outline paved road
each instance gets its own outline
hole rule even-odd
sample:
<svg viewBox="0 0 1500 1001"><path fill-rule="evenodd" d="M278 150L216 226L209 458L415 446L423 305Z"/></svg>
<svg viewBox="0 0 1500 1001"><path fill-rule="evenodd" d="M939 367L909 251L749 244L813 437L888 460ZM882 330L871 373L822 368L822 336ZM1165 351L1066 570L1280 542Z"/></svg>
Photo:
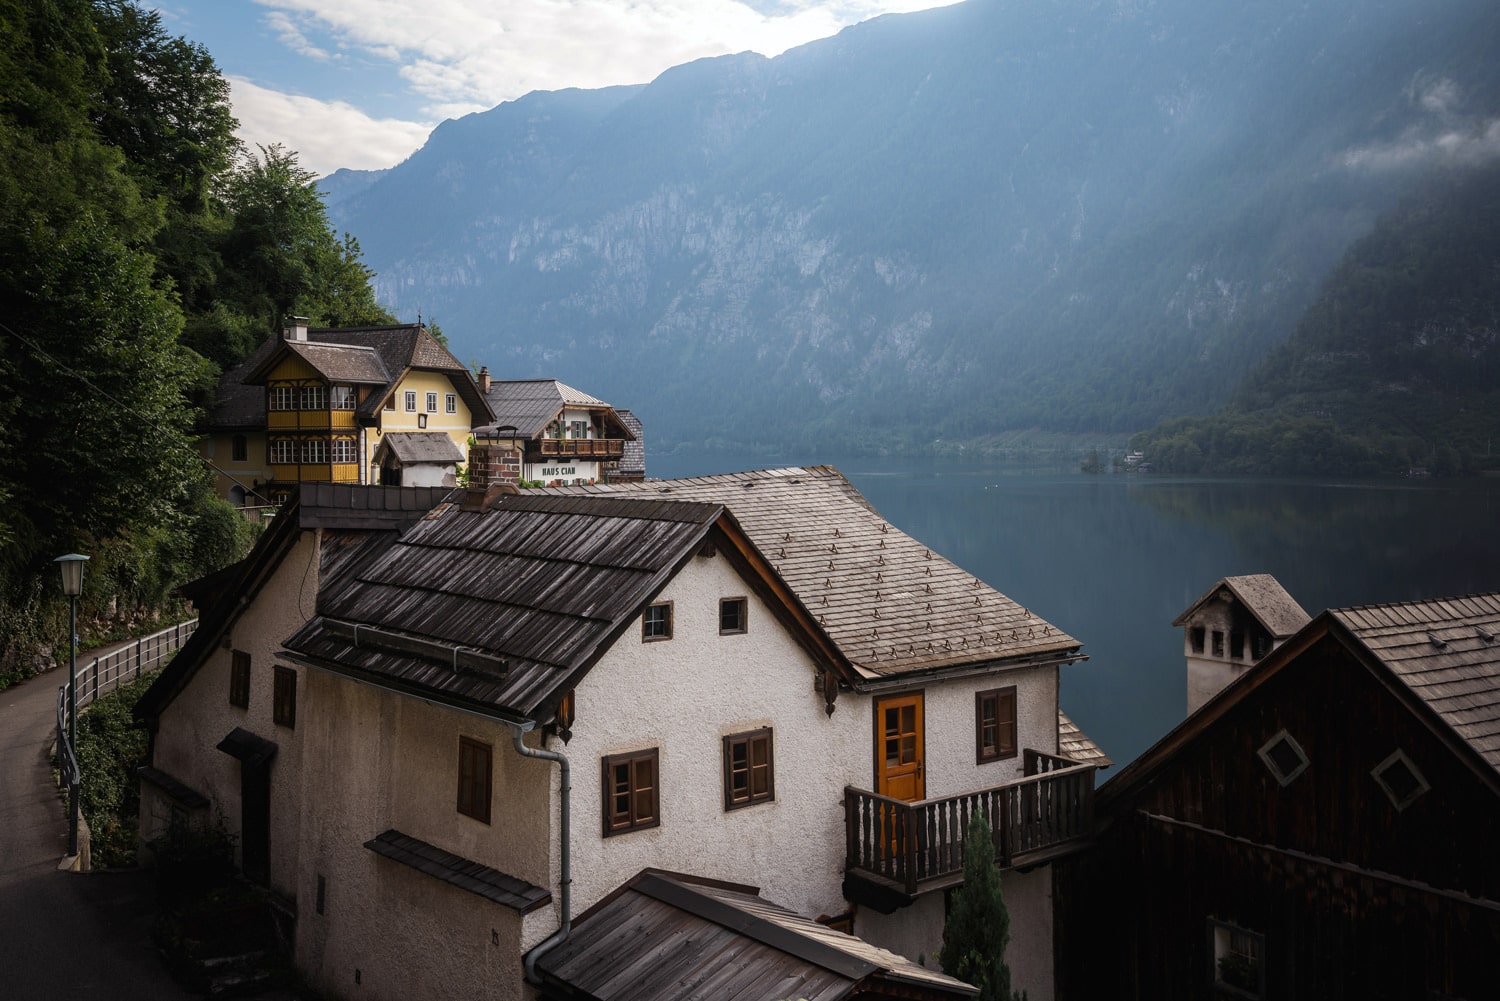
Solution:
<svg viewBox="0 0 1500 1001"><path fill-rule="evenodd" d="M164 969L150 941L153 905L148 875L140 872L74 874L57 870L67 848L67 810L53 782L49 754L54 735L57 689L67 680L65 671L51 671L0 693L0 998L13 1001L89 998L93 1001L173 1001L198 997L177 985ZM278 991L265 996L266 1001L291 997ZM109 652L90 650L90 657Z"/></svg>

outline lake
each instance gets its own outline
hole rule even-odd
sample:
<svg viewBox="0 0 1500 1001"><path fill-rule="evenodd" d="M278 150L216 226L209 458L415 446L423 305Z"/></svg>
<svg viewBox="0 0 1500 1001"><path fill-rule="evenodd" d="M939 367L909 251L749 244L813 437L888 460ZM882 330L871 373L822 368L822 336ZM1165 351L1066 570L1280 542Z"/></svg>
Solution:
<svg viewBox="0 0 1500 1001"><path fill-rule="evenodd" d="M1061 707L1117 762L1115 772L1180 722L1185 712L1185 670L1182 633L1170 622L1220 577L1271 572L1312 616L1324 608L1500 591L1500 480L1353 481L1202 479L1025 471L948 463L863 458L832 461L890 522L1081 641L1089 660L1063 669ZM656 478L805 464L802 460L710 455L649 457L649 473Z"/></svg>

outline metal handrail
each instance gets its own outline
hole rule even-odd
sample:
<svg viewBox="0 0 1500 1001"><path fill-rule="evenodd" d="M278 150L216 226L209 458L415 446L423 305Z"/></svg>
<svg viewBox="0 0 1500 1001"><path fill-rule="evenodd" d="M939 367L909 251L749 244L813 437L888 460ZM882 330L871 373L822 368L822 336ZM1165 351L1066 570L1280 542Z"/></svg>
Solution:
<svg viewBox="0 0 1500 1001"><path fill-rule="evenodd" d="M81 710L101 695L112 691L127 680L133 680L143 674L164 666L195 632L199 621L195 618L140 638L102 657L95 657L87 667L81 667L78 672L76 706Z"/></svg>

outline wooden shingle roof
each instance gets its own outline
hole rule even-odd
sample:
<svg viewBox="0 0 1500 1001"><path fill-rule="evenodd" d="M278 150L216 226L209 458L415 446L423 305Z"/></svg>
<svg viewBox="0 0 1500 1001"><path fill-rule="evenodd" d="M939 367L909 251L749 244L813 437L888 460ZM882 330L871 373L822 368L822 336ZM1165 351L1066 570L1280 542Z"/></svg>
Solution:
<svg viewBox="0 0 1500 1001"><path fill-rule="evenodd" d="M711 535L733 525L719 504L527 493L492 497L487 508L459 502L442 503L377 558L320 596L319 615L285 641L285 648L319 666L378 679L387 686L483 708L508 718L549 718L556 699L575 683Z"/></svg>
<svg viewBox="0 0 1500 1001"><path fill-rule="evenodd" d="M1311 618L1272 574L1225 576L1207 590L1173 621L1172 626L1182 626L1203 605L1226 588L1239 603L1247 609L1276 640L1284 640L1294 634L1309 622Z"/></svg>
<svg viewBox="0 0 1500 1001"><path fill-rule="evenodd" d="M375 457L377 464L382 460L386 451L391 452L402 465L427 464L451 465L465 461L465 455L448 434L438 431L420 432L387 432L382 435Z"/></svg>
<svg viewBox="0 0 1500 1001"><path fill-rule="evenodd" d="M1481 594L1461 597L1339 609L1330 612L1366 650L1400 680L1496 770L1500 772L1500 594Z"/></svg>
<svg viewBox="0 0 1500 1001"><path fill-rule="evenodd" d="M542 956L538 964L548 997L602 1001L780 1001L784 999L827 1001L853 997L898 997L929 1001L966 1001L979 993L974 987L768 902L752 887L712 882L683 875L645 871L580 916L568 938Z"/></svg>
<svg viewBox="0 0 1500 1001"><path fill-rule="evenodd" d="M969 669L984 666L1062 663L1082 659L1080 642L887 522L835 468L825 466L778 469L661 481L559 488L557 492L685 500L723 504L867 682L909 674Z"/></svg>
<svg viewBox="0 0 1500 1001"><path fill-rule="evenodd" d="M331 381L378 386L357 409L362 418L372 418L383 406L385 399L411 370L446 373L472 413L475 427L491 420L490 408L467 369L421 324L400 324L351 328L310 328L305 341L289 340L277 335L267 338L245 362L226 371L219 381L215 405L206 423L211 430L254 429L265 428L265 374L284 350L296 353Z"/></svg>

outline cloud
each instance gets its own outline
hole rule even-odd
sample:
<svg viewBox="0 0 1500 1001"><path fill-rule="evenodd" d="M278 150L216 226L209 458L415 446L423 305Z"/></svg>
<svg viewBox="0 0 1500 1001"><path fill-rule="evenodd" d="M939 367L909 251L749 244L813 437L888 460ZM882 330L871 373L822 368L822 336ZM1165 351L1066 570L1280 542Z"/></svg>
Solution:
<svg viewBox="0 0 1500 1001"><path fill-rule="evenodd" d="M1354 170L1383 171L1426 168L1433 166L1478 166L1500 158L1500 118L1482 119L1461 114L1462 91L1452 79L1432 78L1420 74L1406 87L1405 96L1410 105L1421 113L1420 120L1394 139L1346 150L1339 159L1345 168Z"/></svg>
<svg viewBox="0 0 1500 1001"><path fill-rule="evenodd" d="M425 142L435 124L374 118L344 102L330 102L291 95L261 87L241 77L229 78L234 113L241 123L236 135L248 144L265 143L271 136L297 152L300 165L322 176L344 166L357 169L379 169L396 164Z"/></svg>
<svg viewBox="0 0 1500 1001"><path fill-rule="evenodd" d="M286 13L274 11L265 16L266 23L277 35L280 42L289 49L301 56L322 61L330 60L331 56L327 51L311 43L297 24Z"/></svg>
<svg viewBox="0 0 1500 1001"><path fill-rule="evenodd" d="M670 67L704 57L751 50L770 57L878 14L929 8L949 0L421 0L254 0L264 10L263 21L287 47L314 59L382 64L398 75L420 116L432 122L483 110L533 91L645 83ZM390 166L410 154L430 132L430 125L376 119L352 105L282 95L241 80L235 82L235 111L242 121L242 135L280 135L302 152L304 164L321 170L336 165Z"/></svg>

